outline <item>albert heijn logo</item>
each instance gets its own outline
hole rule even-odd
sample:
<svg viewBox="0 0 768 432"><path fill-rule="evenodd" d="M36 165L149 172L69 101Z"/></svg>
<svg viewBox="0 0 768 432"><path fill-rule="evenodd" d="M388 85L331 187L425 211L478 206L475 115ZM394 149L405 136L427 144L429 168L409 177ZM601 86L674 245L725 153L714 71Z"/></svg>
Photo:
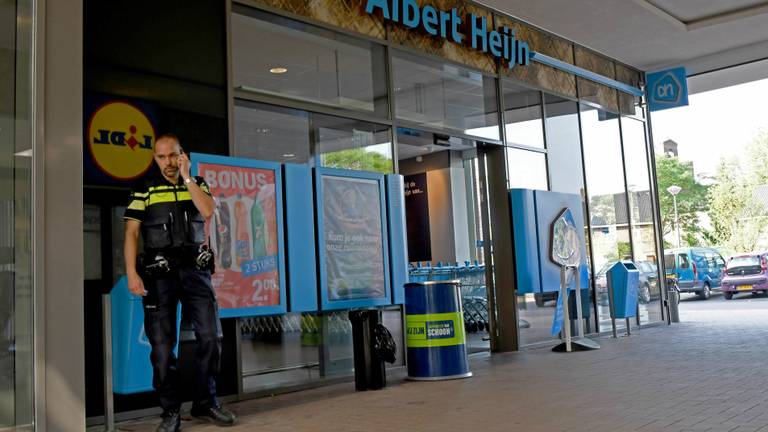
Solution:
<svg viewBox="0 0 768 432"><path fill-rule="evenodd" d="M647 86L649 107L651 111L655 111L688 105L688 97L686 72L684 67L647 74Z"/></svg>
<svg viewBox="0 0 768 432"><path fill-rule="evenodd" d="M151 165L153 157L153 145L156 135L154 127L148 118L140 109L133 105L122 101L108 102L96 110L89 121L88 134L90 151L96 164L104 173L118 180L133 180L143 175Z"/></svg>

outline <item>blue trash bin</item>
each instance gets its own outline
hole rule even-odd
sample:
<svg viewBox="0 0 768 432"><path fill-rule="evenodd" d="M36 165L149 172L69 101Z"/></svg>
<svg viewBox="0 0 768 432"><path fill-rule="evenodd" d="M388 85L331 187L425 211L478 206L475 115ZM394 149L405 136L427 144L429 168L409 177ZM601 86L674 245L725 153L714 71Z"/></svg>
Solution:
<svg viewBox="0 0 768 432"><path fill-rule="evenodd" d="M617 261L607 272L607 278L608 288L611 292L613 296L614 314L613 318L625 318L634 317L637 315L639 276L639 271L632 261Z"/></svg>
<svg viewBox="0 0 768 432"><path fill-rule="evenodd" d="M472 374L469 369L462 307L460 293L460 285L458 281L432 281L405 284L406 336L408 378L414 380L438 380L470 377Z"/></svg>

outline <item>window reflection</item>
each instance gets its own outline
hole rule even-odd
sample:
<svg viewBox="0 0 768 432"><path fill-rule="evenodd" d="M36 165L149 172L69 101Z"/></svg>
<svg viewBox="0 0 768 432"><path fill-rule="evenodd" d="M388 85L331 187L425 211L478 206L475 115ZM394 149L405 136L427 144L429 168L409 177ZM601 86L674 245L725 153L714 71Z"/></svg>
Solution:
<svg viewBox="0 0 768 432"><path fill-rule="evenodd" d="M542 118L541 92L537 90L532 90L515 84L508 80L503 80L503 89L505 129L507 144L513 144L539 148L544 148L544 138Z"/></svg>
<svg viewBox="0 0 768 432"><path fill-rule="evenodd" d="M235 87L250 89L283 97L294 98L354 110L373 112L382 118L388 114L383 46L346 37L323 29L258 11L244 6L234 5L232 17L232 44L233 74ZM254 41L258 41L258 50L254 50Z"/></svg>
<svg viewBox="0 0 768 432"><path fill-rule="evenodd" d="M661 321L661 285L659 281L660 276L657 263L656 244L652 198L650 182L648 158L646 148L645 123L622 116L621 122L629 197L630 209L629 213L632 226L632 243L633 257L640 272L641 278L638 295L641 323Z"/></svg>
<svg viewBox="0 0 768 432"><path fill-rule="evenodd" d="M440 128L449 128L465 134L496 140L501 139L498 125L495 83L494 78L460 67L429 60L394 50L392 62L397 117L423 125Z"/></svg>
<svg viewBox="0 0 768 432"><path fill-rule="evenodd" d="M336 168L377 172L386 174L393 172L391 135L389 127L342 118L322 115L314 115L313 120L316 130L315 134L316 138L315 151L319 158L321 166Z"/></svg>
<svg viewBox="0 0 768 432"><path fill-rule="evenodd" d="M606 276L606 272L616 260L633 259L629 236L625 187L618 116L581 104L581 114L584 158L590 211L592 256L595 273L595 291L597 298L600 327L604 330L610 328L610 320ZM617 324L622 324L623 320L617 320Z"/></svg>
<svg viewBox="0 0 768 432"><path fill-rule="evenodd" d="M311 158L310 149L309 112L237 100L235 105L234 112L235 156L268 161L298 163L308 163Z"/></svg>
<svg viewBox="0 0 768 432"><path fill-rule="evenodd" d="M508 174L507 179L509 188L522 188L531 189L548 190L546 154L532 151L510 148L506 148Z"/></svg>

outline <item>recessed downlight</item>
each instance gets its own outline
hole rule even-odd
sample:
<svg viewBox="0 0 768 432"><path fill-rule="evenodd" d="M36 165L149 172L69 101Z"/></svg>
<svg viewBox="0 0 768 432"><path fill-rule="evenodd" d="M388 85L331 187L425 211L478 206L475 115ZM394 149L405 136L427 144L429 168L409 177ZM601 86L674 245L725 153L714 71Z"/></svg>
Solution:
<svg viewBox="0 0 768 432"><path fill-rule="evenodd" d="M275 67L270 69L270 72L274 74L283 74L287 72L288 70L287 68L283 67Z"/></svg>

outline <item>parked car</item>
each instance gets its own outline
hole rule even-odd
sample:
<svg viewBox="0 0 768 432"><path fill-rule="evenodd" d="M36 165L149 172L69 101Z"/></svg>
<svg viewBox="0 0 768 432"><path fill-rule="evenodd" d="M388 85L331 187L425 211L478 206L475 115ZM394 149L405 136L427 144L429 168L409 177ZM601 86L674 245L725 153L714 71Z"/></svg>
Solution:
<svg viewBox="0 0 768 432"><path fill-rule="evenodd" d="M720 289L725 267L725 261L716 249L704 247L690 247L669 250L665 252L665 268L667 275L674 275L678 282L678 286L681 293L697 293L700 299L705 300L710 298L712 290Z"/></svg>
<svg viewBox="0 0 768 432"><path fill-rule="evenodd" d="M738 255L730 258L726 265L725 275L722 281L722 291L726 300L732 299L734 294L742 292L762 293L768 297L768 253L764 252Z"/></svg>
<svg viewBox="0 0 768 432"><path fill-rule="evenodd" d="M658 299L660 295L658 288L658 270L656 264L650 261L641 261L634 263L639 272L638 299L639 304L646 304L650 302L655 298ZM598 304L605 306L609 304L607 286L607 271L614 265L616 261L610 261L603 266L596 274L595 283L596 290L598 297Z"/></svg>

